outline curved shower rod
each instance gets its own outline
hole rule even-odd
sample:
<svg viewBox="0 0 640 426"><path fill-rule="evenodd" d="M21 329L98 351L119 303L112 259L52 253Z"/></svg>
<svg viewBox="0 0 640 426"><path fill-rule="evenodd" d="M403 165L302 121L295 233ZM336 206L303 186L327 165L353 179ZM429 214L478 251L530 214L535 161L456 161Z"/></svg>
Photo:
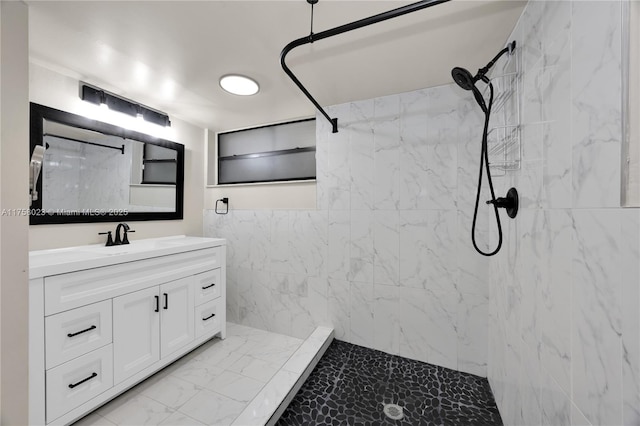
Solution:
<svg viewBox="0 0 640 426"><path fill-rule="evenodd" d="M365 18L314 34L312 31L309 36L297 39L291 42L284 47L281 53L280 58L281 65L284 71L306 96L332 125L332 133L337 133L338 129L337 124L339 119L330 117L290 69L285 62L286 56L292 49L306 44L310 44L316 41L344 33L352 30L357 29L403 15L430 7L451 0L424 0ZM316 2L307 0L312 4Z"/></svg>

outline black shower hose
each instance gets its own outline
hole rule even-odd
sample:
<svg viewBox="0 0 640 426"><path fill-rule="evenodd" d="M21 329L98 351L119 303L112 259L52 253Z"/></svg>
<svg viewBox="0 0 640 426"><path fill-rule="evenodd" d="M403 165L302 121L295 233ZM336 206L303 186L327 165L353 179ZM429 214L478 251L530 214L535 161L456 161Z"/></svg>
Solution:
<svg viewBox="0 0 640 426"><path fill-rule="evenodd" d="M494 90L492 84L489 82L490 95L488 105L485 112L485 117L482 141L480 164L476 199L472 224L472 242L476 251L482 255L487 256L492 256L499 252L503 241L503 237L500 219L491 175L489 166L488 145L487 141L488 137L488 129L492 104L493 102ZM491 201L486 203L492 204L495 214L498 231L498 246L491 252L484 252L477 246L475 235L476 224L480 198L483 172L483 165L486 169L487 176L491 197Z"/></svg>

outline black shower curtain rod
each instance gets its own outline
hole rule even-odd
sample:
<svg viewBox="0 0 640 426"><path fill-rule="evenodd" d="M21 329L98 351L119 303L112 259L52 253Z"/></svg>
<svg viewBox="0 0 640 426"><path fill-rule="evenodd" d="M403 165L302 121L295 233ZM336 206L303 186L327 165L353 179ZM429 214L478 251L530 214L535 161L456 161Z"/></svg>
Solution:
<svg viewBox="0 0 640 426"><path fill-rule="evenodd" d="M448 0L424 0L365 18L346 24L314 34L313 32L308 36L297 39L286 45L282 51L280 57L283 70L332 125L332 133L338 133L337 118L331 118L288 67L285 61L287 54L293 49L297 47L357 29L410 13L430 7L442 3L450 1Z"/></svg>
<svg viewBox="0 0 640 426"><path fill-rule="evenodd" d="M123 155L125 152L125 146L124 144L120 147L113 146L82 140L67 137L59 135L47 133L42 135L44 136L42 137L49 136L73 142L101 147L110 149L114 149L120 151ZM47 148L48 150L48 143Z"/></svg>

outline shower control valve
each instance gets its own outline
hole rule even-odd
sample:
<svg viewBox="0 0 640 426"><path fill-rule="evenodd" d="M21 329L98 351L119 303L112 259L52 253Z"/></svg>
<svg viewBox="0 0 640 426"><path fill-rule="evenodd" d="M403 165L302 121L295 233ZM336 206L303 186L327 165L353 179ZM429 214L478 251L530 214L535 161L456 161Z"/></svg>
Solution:
<svg viewBox="0 0 640 426"><path fill-rule="evenodd" d="M509 190L506 197L500 197L496 199L487 201L486 204L494 204L495 207L500 208L505 208L508 216L511 218L515 218L517 214L519 204L518 193L516 189L512 187Z"/></svg>

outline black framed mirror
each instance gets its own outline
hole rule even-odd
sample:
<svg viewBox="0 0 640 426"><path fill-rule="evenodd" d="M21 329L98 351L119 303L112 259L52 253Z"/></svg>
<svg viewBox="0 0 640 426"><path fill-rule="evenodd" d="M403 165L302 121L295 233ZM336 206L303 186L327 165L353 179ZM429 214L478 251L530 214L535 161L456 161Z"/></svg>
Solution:
<svg viewBox="0 0 640 426"><path fill-rule="evenodd" d="M39 145L45 148L39 177L35 182L35 189L30 211L30 225L51 224L128 221L171 220L183 219L184 180L184 145L34 103L31 103L30 120L30 156Z"/></svg>

